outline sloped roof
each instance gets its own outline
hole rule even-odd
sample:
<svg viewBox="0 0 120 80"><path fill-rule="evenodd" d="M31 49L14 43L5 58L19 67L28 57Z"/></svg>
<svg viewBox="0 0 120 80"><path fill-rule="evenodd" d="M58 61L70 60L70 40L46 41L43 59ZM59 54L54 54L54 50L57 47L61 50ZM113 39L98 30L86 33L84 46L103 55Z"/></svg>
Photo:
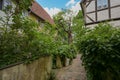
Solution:
<svg viewBox="0 0 120 80"><path fill-rule="evenodd" d="M33 13L44 20L50 23L50 24L54 24L54 21L53 20L47 12L35 1L32 3L31 10L32 14Z"/></svg>
<svg viewBox="0 0 120 80"><path fill-rule="evenodd" d="M81 0L80 4L81 3L82 3L86 1L87 0Z"/></svg>
<svg viewBox="0 0 120 80"><path fill-rule="evenodd" d="M87 1L92 1L90 0L81 0L80 4L81 3L83 3Z"/></svg>

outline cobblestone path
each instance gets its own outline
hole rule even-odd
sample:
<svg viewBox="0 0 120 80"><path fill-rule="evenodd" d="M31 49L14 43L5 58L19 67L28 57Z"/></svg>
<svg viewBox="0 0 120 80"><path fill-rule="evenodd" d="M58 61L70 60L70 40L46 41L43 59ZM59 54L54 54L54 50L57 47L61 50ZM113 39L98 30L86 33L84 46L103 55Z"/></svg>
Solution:
<svg viewBox="0 0 120 80"><path fill-rule="evenodd" d="M81 64L82 62L80 59L80 55L78 55L76 59L73 60L73 64L66 67L62 68L58 70L57 71L57 75L56 73L57 80L86 80L86 78L85 74L86 76L84 68Z"/></svg>

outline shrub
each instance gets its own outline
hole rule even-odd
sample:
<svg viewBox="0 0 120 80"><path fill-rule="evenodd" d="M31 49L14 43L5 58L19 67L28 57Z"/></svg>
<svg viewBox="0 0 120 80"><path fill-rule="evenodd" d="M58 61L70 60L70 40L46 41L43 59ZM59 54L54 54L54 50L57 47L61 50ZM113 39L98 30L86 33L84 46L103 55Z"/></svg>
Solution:
<svg viewBox="0 0 120 80"><path fill-rule="evenodd" d="M22 15L23 11L28 9L32 2L32 0L23 0L15 1L16 0L12 1L18 6L15 6L9 5L4 8L3 12L5 16L0 16L0 68L12 64L19 62L29 63L30 62L39 58L39 57L48 56L55 52L54 51L55 45L53 37L41 31L40 33L40 29L38 23L35 22L25 16ZM48 27L52 27L49 25L45 26ZM50 29L46 30L49 32L50 32ZM21 4L17 5L20 1ZM27 1L27 3L25 2ZM22 2L24 3L21 3Z"/></svg>
<svg viewBox="0 0 120 80"><path fill-rule="evenodd" d="M21 37L18 32L14 31L7 31L9 32L4 32L6 33L2 32L0 34L0 68L10 64L12 63L21 62L23 57L25 53L24 50L24 46L23 48L24 44L24 41L25 37L21 35Z"/></svg>
<svg viewBox="0 0 120 80"><path fill-rule="evenodd" d="M77 53L76 47L72 44L71 45L63 44L62 43L58 41L57 43L56 41L56 46L54 50L55 51L53 57L53 68L56 68L56 62L57 56L59 56L61 60L62 65L65 66L67 57L69 59L74 59L76 57Z"/></svg>
<svg viewBox="0 0 120 80"><path fill-rule="evenodd" d="M0 68L3 67L7 66L8 65L21 62L26 63L30 63L30 62L35 60L41 57L45 56L49 56L54 53L54 47L55 49L54 44L55 46L54 40L53 38L47 35L42 32L41 33L38 29L38 25L33 21L27 18L23 18L21 21L19 27L18 24L14 24L10 26L9 25L5 25L9 27L5 27L5 26L0 27Z"/></svg>
<svg viewBox="0 0 120 80"><path fill-rule="evenodd" d="M99 25L92 30L91 30L84 35L85 36L80 37L80 40L78 42L79 45L78 46L82 54L82 58L81 58L83 62L83 66L84 65L87 72L87 76L88 80L120 80L120 75L119 77L120 71L120 67L119 63L120 59L120 29L118 28L113 27L108 24L101 24Z"/></svg>
<svg viewBox="0 0 120 80"><path fill-rule="evenodd" d="M68 45L62 44L58 46L56 50L56 55L60 55L61 57L64 56L68 58L75 58L75 57L77 53L76 49L74 45Z"/></svg>

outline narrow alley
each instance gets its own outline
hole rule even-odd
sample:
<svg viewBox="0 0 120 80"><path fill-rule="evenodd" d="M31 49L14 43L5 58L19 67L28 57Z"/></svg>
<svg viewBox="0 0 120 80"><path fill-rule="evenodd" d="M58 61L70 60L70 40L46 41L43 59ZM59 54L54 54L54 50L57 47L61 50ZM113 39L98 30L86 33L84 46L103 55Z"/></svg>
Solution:
<svg viewBox="0 0 120 80"><path fill-rule="evenodd" d="M57 78L57 80L86 80L86 76L84 67L82 65L82 61L80 60L80 56L79 54L76 58L76 59L73 60L73 64L69 66L59 69L56 76Z"/></svg>

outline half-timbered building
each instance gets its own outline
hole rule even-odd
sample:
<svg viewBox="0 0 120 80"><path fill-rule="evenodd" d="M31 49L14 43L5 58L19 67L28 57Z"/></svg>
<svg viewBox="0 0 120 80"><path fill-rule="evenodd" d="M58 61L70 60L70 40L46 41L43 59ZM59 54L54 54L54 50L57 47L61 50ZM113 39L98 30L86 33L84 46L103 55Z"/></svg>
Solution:
<svg viewBox="0 0 120 80"><path fill-rule="evenodd" d="M86 27L87 26L93 26L101 22L109 22L111 25L116 26L120 26L120 0L82 0L80 4L81 4L82 9L84 17Z"/></svg>

